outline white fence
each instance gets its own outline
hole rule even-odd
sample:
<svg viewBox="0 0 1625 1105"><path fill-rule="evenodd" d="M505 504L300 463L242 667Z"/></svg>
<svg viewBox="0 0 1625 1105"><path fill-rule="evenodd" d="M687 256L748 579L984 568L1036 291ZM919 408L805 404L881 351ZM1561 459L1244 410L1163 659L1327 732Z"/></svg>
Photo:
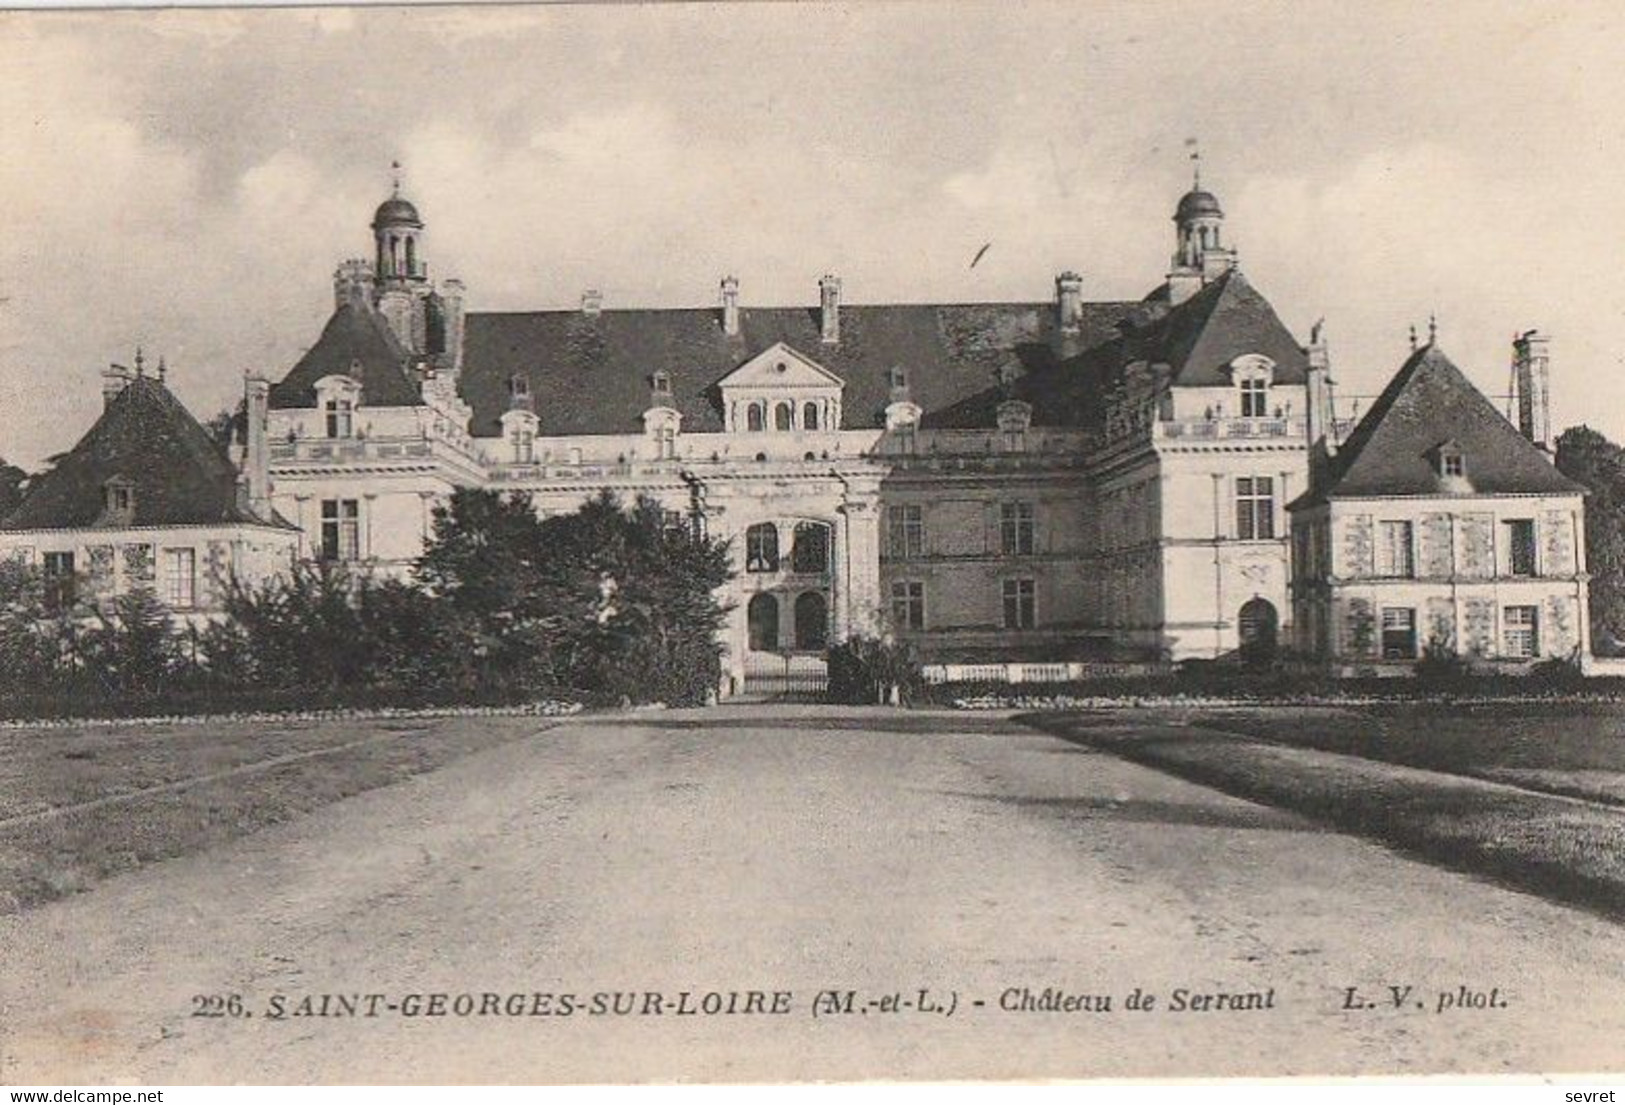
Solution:
<svg viewBox="0 0 1625 1105"><path fill-rule="evenodd" d="M1167 670L1167 666L1150 663L1076 662L929 664L922 666L925 682L933 684L968 682L1020 683L1055 683L1158 674Z"/></svg>

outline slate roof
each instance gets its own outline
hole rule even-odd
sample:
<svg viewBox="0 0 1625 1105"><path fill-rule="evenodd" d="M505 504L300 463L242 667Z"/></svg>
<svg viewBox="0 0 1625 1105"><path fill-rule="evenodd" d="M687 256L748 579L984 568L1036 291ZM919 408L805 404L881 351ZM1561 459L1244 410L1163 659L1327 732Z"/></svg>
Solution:
<svg viewBox="0 0 1625 1105"><path fill-rule="evenodd" d="M882 411L891 399L889 370L901 366L907 375L910 400L922 407L924 426L988 426L990 421L966 421L965 399L997 391L1000 369L1010 366L1018 375L1037 373L1056 364L1056 308L1053 302L943 305L841 305L839 343L821 343L819 307L741 308L739 336L724 335L720 308L604 310L594 317L577 310L471 314L467 317L461 392L474 410L472 433L481 437L500 433L499 417L509 408L510 377L526 377L544 434L611 434L637 431L650 398L650 377L657 371L667 372L684 431L719 431L723 426L716 383L751 357L782 341L843 379L843 429L870 428L882 424ZM1109 340L1118 321L1141 309L1137 303L1084 303L1080 341L1085 344ZM1034 421L1043 424L1050 412L1039 410Z"/></svg>
<svg viewBox="0 0 1625 1105"><path fill-rule="evenodd" d="M94 426L52 469L33 481L20 505L0 523L3 530L86 528L104 525L117 528L212 524L268 524L239 504L236 468L224 452L160 380L145 376L133 379L106 407ZM116 478L127 482L133 490L133 514L115 520L107 518L107 484Z"/></svg>
<svg viewBox="0 0 1625 1105"><path fill-rule="evenodd" d="M842 429L879 427L891 397L890 370L901 367L927 428L991 428L999 402L1012 395L1032 402L1036 426L1084 426L1123 366L1139 361L1168 365L1176 386L1228 386L1225 368L1238 354L1259 352L1275 361L1277 382L1300 385L1306 378L1306 355L1266 301L1238 271L1212 282L1178 307L1168 307L1165 287L1140 300L1083 303L1079 332L1062 340L1054 302L840 306L840 342L822 343L819 307L740 308L740 334L724 334L721 308L568 310L468 314L459 390L474 412L471 431L477 437L498 436L516 375L526 381L545 435L614 434L640 431L655 372L666 373L685 432L720 431L723 424L717 383L744 362L782 340L844 380ZM317 343L270 393L273 408L314 406L314 382L331 373L361 377L365 406L412 405L422 401L409 357L376 310L348 304L335 312Z"/></svg>
<svg viewBox="0 0 1625 1105"><path fill-rule="evenodd" d="M363 406L410 406L422 403L420 387L411 372L408 355L381 314L367 306L347 302L333 313L316 343L270 391L270 406L277 409L316 406L315 383L329 375L348 375L361 381Z"/></svg>
<svg viewBox="0 0 1625 1105"><path fill-rule="evenodd" d="M1477 494L1583 494L1584 488L1561 474L1542 451L1522 435L1434 344L1429 343L1411 354L1330 461L1327 475L1321 484L1290 505L1293 510L1337 498L1438 496L1448 494L1437 471L1435 457L1440 445L1451 444L1464 454L1467 482Z"/></svg>
<svg viewBox="0 0 1625 1105"><path fill-rule="evenodd" d="M1132 358L1167 364L1173 371L1173 382L1179 386L1228 386L1231 382L1225 370L1233 359L1245 353L1259 353L1275 361L1274 382L1301 385L1307 380L1307 355L1268 303L1239 270L1232 270L1210 283L1154 323L1134 333L1129 344Z"/></svg>
<svg viewBox="0 0 1625 1105"><path fill-rule="evenodd" d="M1013 393L1035 405L1035 423L1038 410L1046 411L1053 424L1092 426L1104 412L1103 399L1121 379L1125 368L1143 362L1175 386L1224 387L1232 384L1226 368L1237 356L1259 353L1275 361L1274 380L1282 384L1305 384L1307 377L1307 355L1264 298L1237 269L1211 282L1176 307L1168 307L1166 284L1157 288L1131 310L1123 313L1111 336L1019 382ZM976 425L991 425L997 396L981 396L963 406L958 415Z"/></svg>

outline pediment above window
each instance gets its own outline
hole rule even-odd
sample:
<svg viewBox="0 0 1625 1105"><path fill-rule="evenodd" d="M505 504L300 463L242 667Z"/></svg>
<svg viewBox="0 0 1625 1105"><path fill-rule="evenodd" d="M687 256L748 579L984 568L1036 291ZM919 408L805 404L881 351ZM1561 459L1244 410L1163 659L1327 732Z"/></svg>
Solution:
<svg viewBox="0 0 1625 1105"><path fill-rule="evenodd" d="M1272 384L1276 363L1268 357L1260 354L1244 354L1233 359L1227 366L1232 383L1238 384L1244 381L1261 381L1267 385Z"/></svg>
<svg viewBox="0 0 1625 1105"><path fill-rule="evenodd" d="M746 361L718 383L725 414L725 425L729 432L823 432L837 429L841 423L841 399L845 382L820 364L781 342Z"/></svg>
<svg viewBox="0 0 1625 1105"><path fill-rule="evenodd" d="M844 381L826 368L781 341L745 362L720 381L718 386L726 392L732 389L767 389L844 388Z"/></svg>
<svg viewBox="0 0 1625 1105"><path fill-rule="evenodd" d="M362 385L357 378L343 374L332 374L317 380L313 386L319 400L342 398L358 403L362 392Z"/></svg>

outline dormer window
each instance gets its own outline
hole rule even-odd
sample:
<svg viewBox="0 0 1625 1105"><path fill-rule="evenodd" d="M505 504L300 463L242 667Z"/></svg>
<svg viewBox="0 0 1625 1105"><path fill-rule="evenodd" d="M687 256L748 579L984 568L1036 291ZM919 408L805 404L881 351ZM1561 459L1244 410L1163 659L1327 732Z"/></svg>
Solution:
<svg viewBox="0 0 1625 1105"><path fill-rule="evenodd" d="M106 517L109 522L120 523L128 523L133 519L135 503L135 490L132 482L123 477L113 477L104 484L104 504Z"/></svg>
<svg viewBox="0 0 1625 1105"><path fill-rule="evenodd" d="M1441 490L1449 493L1466 494L1473 490L1469 480L1467 460L1463 451L1454 441L1447 440L1438 445L1433 451L1431 458L1433 466L1439 477Z"/></svg>
<svg viewBox="0 0 1625 1105"><path fill-rule="evenodd" d="M354 435L353 413L354 407L350 399L330 399L325 404L325 415L326 437L331 438L348 438Z"/></svg>
<svg viewBox="0 0 1625 1105"><path fill-rule="evenodd" d="M1262 418L1267 416L1268 404L1268 385L1263 379L1251 378L1242 381L1240 385L1241 415L1245 418Z"/></svg>
<svg viewBox="0 0 1625 1105"><path fill-rule="evenodd" d="M512 444L515 463L529 464L534 462L534 433L526 428L517 428L512 435Z"/></svg>
<svg viewBox="0 0 1625 1105"><path fill-rule="evenodd" d="M355 378L341 374L324 377L314 384L318 408L322 413L322 427L326 437L330 439L350 438L356 436L355 413L361 402L361 385Z"/></svg>
<svg viewBox="0 0 1625 1105"><path fill-rule="evenodd" d="M512 464L532 464L536 462L535 441L539 426L537 416L528 410L514 409L501 416L503 435L508 444Z"/></svg>
<svg viewBox="0 0 1625 1105"><path fill-rule="evenodd" d="M1269 417L1269 391L1273 382L1274 361L1257 353L1235 358L1230 365L1231 379L1239 393L1240 417L1250 419Z"/></svg>
<svg viewBox="0 0 1625 1105"><path fill-rule="evenodd" d="M671 383L669 374L663 371L653 373L651 380L651 387L654 395L660 397L671 397Z"/></svg>
<svg viewBox="0 0 1625 1105"><path fill-rule="evenodd" d="M1020 452L1025 450L1025 438L1031 422L1032 405L1022 400L1007 400L999 405L997 412L997 420L1000 433L1002 450L1008 452Z"/></svg>

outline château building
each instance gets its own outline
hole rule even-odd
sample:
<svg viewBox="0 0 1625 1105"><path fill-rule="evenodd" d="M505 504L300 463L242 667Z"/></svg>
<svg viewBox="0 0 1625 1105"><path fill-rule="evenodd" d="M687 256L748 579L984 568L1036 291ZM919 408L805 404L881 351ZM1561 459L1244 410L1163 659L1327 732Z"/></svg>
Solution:
<svg viewBox="0 0 1625 1105"><path fill-rule="evenodd" d="M269 456L273 507L302 533L301 554L408 572L431 532L433 507L461 485L529 493L542 512L568 511L602 490L657 499L679 521L731 540L737 568L727 646L733 680L785 653L819 653L831 636L886 629L916 641L927 657L1221 656L1253 636L1274 636L1288 604L1287 500L1306 489L1305 385L1310 357L1238 269L1216 197L1197 188L1178 201L1171 271L1147 297L1128 301L1091 301L1079 274L1061 273L1050 302L879 305L849 302L836 275L821 278L816 305L753 306L736 278L722 278L713 306L620 309L589 290L577 309L506 313L468 311L460 282L430 280L424 219L396 193L373 216L373 260L346 260L335 274L334 311L314 347L270 389Z"/></svg>
<svg viewBox="0 0 1625 1105"><path fill-rule="evenodd" d="M815 303L755 306L736 277L723 277L714 302L698 307L623 308L588 290L573 310L470 312L459 280L431 280L425 220L397 188L371 218L372 258L343 261L334 277L332 313L314 345L273 384L248 379L246 435L235 444L239 496L207 517L210 525L254 528L258 549L285 542L283 557L245 554L231 566L252 576L293 558L339 561L379 574L409 574L431 535L435 508L461 486L527 493L541 512L568 512L605 490L662 503L672 521L730 541L735 564L725 642L728 691L850 633L894 632L931 660L1216 658L1289 640L1332 660L1341 657L1359 619L1389 620L1392 603L1353 578L1347 550L1369 546L1390 512L1349 506L1367 492L1404 499L1429 573L1441 517L1473 503L1457 534L1502 533L1501 476L1552 497L1535 505L1539 537L1506 536L1519 549L1533 539L1577 606L1560 611L1547 591L1526 602L1494 598L1500 626L1514 606L1538 606L1542 655L1585 631L1581 526L1575 490L1429 346L1412 360L1338 453L1329 360L1318 326L1302 346L1240 270L1216 196L1197 185L1176 204L1172 264L1148 295L1132 300L1091 300L1083 276L1061 272L1049 301L936 304L853 303L835 274L819 279ZM66 479L52 475L0 527L0 542L37 559L124 540L118 513L54 513L41 506ZM1437 404L1473 412L1428 454L1437 479L1423 488L1388 483L1396 420ZM158 380L110 383L108 415L149 395L178 410ZM1451 621L1458 640L1479 640L1484 608L1460 597ZM1444 615L1432 591L1410 598L1417 642ZM157 458L140 480L165 480L175 461ZM120 474L102 464L84 479L106 482ZM1544 359L1534 409L1544 418ZM1300 580L1291 584L1294 527Z"/></svg>

